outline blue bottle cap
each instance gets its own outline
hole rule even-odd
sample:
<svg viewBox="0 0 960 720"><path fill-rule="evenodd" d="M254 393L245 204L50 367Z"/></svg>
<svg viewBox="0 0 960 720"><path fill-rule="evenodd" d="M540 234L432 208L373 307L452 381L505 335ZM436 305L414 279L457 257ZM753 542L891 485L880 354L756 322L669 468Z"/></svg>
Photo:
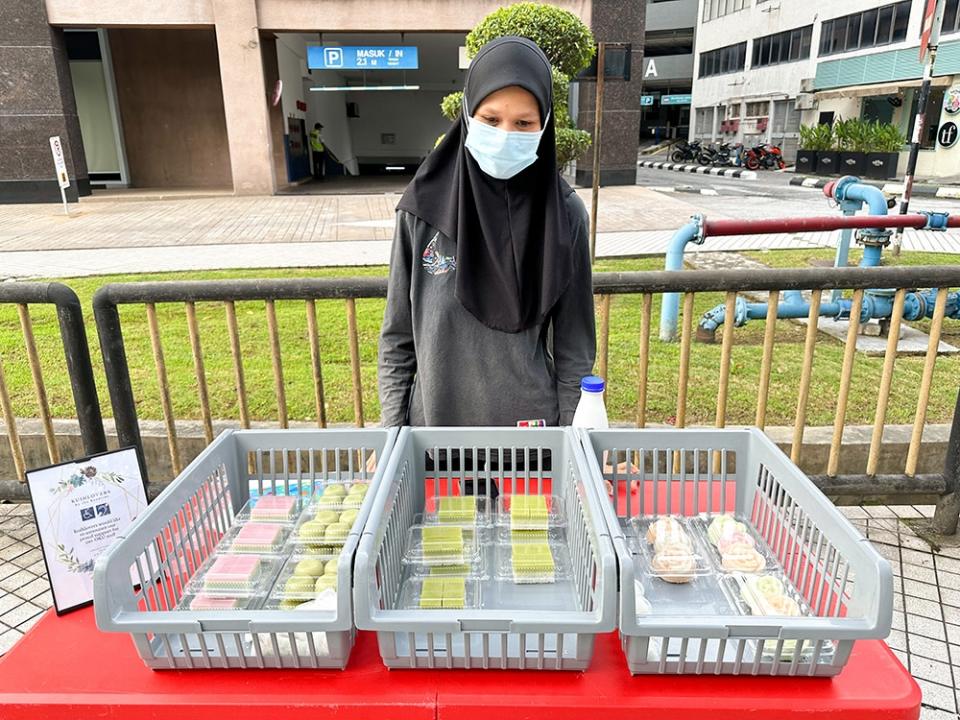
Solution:
<svg viewBox="0 0 960 720"><path fill-rule="evenodd" d="M605 383L603 378L596 376L587 376L581 379L581 389L590 392L603 392L605 388Z"/></svg>

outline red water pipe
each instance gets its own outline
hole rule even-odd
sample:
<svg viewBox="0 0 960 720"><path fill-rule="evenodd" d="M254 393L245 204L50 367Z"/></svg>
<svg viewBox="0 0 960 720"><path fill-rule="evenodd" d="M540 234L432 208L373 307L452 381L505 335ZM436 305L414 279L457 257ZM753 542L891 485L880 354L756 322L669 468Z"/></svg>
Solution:
<svg viewBox="0 0 960 720"><path fill-rule="evenodd" d="M712 237L740 235L826 231L851 228L925 228L929 219L925 215L915 214L906 215L876 216L826 216L760 219L750 220L732 219L704 220L704 237ZM960 227L960 215L949 215L947 226L953 228Z"/></svg>

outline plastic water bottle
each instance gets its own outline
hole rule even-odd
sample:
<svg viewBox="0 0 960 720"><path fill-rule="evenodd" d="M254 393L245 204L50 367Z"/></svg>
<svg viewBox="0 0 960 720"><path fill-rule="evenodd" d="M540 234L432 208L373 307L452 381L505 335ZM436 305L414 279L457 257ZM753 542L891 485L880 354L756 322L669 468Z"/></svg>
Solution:
<svg viewBox="0 0 960 720"><path fill-rule="evenodd" d="M571 426L594 429L607 429L609 425L604 400L605 383L603 378L596 376L587 376L581 379L581 396Z"/></svg>

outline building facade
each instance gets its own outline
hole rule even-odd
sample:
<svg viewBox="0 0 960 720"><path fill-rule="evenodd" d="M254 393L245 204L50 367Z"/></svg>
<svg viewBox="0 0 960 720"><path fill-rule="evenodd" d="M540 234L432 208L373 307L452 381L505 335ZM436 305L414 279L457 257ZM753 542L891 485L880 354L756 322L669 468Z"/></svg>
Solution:
<svg viewBox="0 0 960 720"><path fill-rule="evenodd" d="M687 136L690 128L690 106L694 60L693 52L698 6L698 0L647 0L644 46L640 134L641 144L656 143L662 140Z"/></svg>
<svg viewBox="0 0 960 720"><path fill-rule="evenodd" d="M361 175L414 169L449 125L439 112L440 99L463 86L465 72L462 51L467 31L502 4L499 0L169 0L149 3L132 0L10 0L0 3L0 60L8 81L0 83L0 203L60 200L48 138L60 136L71 184L67 194L71 201L97 187L176 188L216 188L240 194L273 194L310 178L309 132L317 122L323 125L322 140L339 161L333 171ZM553 4L573 12L591 26L598 40L633 43L632 80L606 90L601 174L605 183L633 182L639 123L644 5L630 0L554 0ZM314 62L310 48L414 48L419 59L415 65L373 68L359 61L341 67ZM582 127L589 130L593 120L592 89L580 93ZM589 181L592 157L582 159L577 180Z"/></svg>
<svg viewBox="0 0 960 720"><path fill-rule="evenodd" d="M908 139L912 134L922 70L918 51L925 0L880 1L852 0L841 5L825 0L810 0L802 3L783 0L700 0L697 21L697 57L693 90L693 120L690 137L708 141L781 144L788 159L792 159L797 148L799 126L860 117L896 124ZM959 174L960 160L956 143L946 148L937 142L938 129L953 116L948 99L960 93L960 0L947 0L941 43L934 71L933 90L925 110L926 120L917 174L931 178ZM902 173L907 152L902 152L900 168Z"/></svg>

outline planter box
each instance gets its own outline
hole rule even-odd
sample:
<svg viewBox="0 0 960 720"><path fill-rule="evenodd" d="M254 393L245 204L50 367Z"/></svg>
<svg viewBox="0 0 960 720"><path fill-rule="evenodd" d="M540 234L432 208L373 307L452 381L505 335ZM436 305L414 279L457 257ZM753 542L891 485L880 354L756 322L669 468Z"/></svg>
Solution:
<svg viewBox="0 0 960 720"><path fill-rule="evenodd" d="M840 159L839 170L840 174L845 175L862 176L864 172L866 164L866 153L858 152L840 152Z"/></svg>
<svg viewBox="0 0 960 720"><path fill-rule="evenodd" d="M798 150L797 152L795 165L796 169L796 173L807 173L811 174L816 172L818 163L818 152L811 150Z"/></svg>
<svg viewBox="0 0 960 720"><path fill-rule="evenodd" d="M896 177L897 173L899 156L899 152L885 153L875 153L866 153L866 161L864 171L866 177L874 179L891 179Z"/></svg>
<svg viewBox="0 0 960 720"><path fill-rule="evenodd" d="M844 173L840 166L840 153L836 151L817 151L817 172L826 175L836 175Z"/></svg>

